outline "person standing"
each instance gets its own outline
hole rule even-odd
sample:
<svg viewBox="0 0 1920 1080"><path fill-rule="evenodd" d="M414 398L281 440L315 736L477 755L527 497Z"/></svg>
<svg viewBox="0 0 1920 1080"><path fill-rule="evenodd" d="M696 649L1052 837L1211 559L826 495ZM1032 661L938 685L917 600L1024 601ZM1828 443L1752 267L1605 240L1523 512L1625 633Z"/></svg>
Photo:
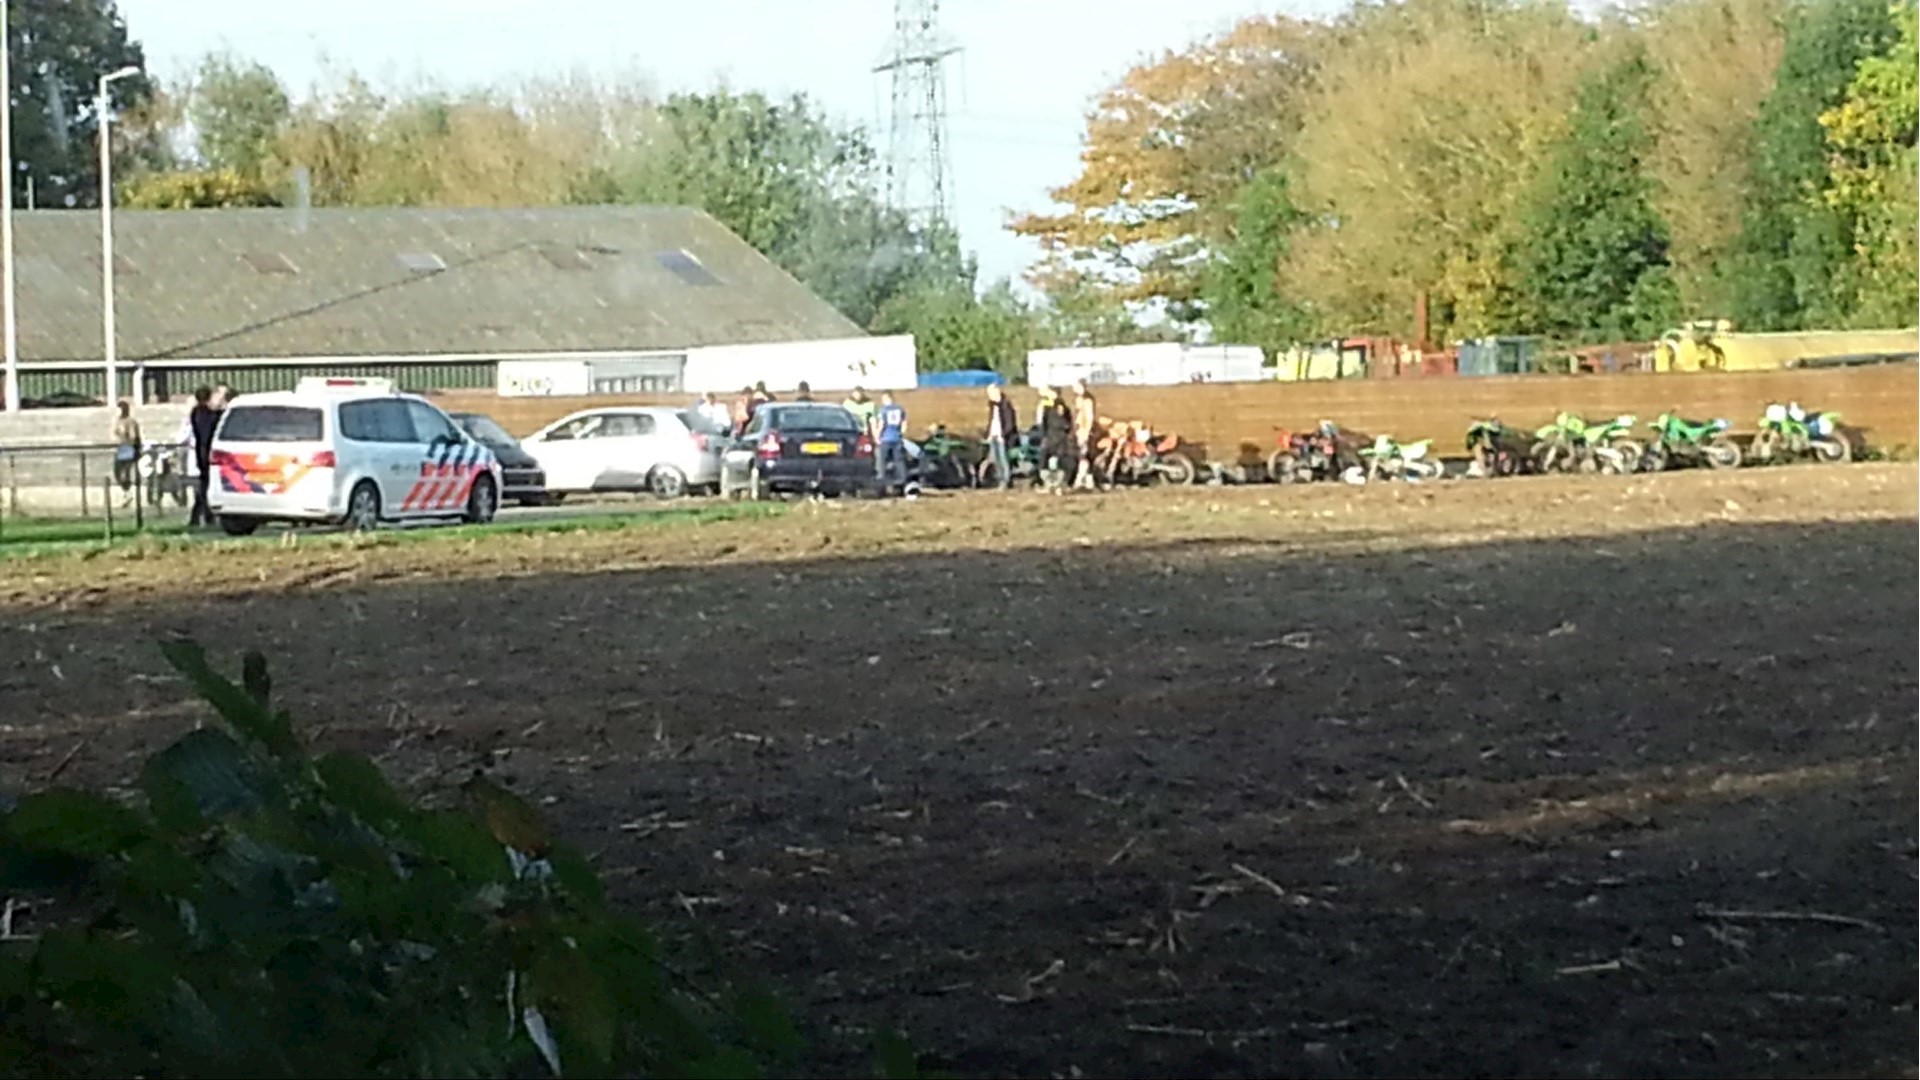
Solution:
<svg viewBox="0 0 1920 1080"><path fill-rule="evenodd" d="M132 497L131 491L137 472L137 464L142 446L141 430L137 420L132 416L130 403L123 399L118 402L117 416L112 425L111 433L114 443L113 475L115 482L122 492L130 501Z"/></svg>
<svg viewBox="0 0 1920 1080"><path fill-rule="evenodd" d="M1065 488L1072 451L1073 419L1058 390L1048 387L1042 389L1040 405L1037 411L1036 424L1040 431L1043 482L1055 494Z"/></svg>
<svg viewBox="0 0 1920 1080"><path fill-rule="evenodd" d="M196 389L193 396L195 403L188 415L188 423L191 436L191 456L196 468L195 483L195 499L189 526L210 525L214 523L208 499L209 486L211 475L211 456L213 436L219 422L221 411L213 406L214 390L204 385Z"/></svg>
<svg viewBox="0 0 1920 1080"><path fill-rule="evenodd" d="M742 388L732 406L732 426L735 437L743 436L751 422L755 406L752 388L748 386Z"/></svg>
<svg viewBox="0 0 1920 1080"><path fill-rule="evenodd" d="M809 382L802 380L797 385L795 400L796 403L813 403L814 399L812 395Z"/></svg>
<svg viewBox="0 0 1920 1080"><path fill-rule="evenodd" d="M719 401L710 390L704 393L696 408L698 414L718 431L724 432L730 430L733 425L733 419L727 406Z"/></svg>
<svg viewBox="0 0 1920 1080"><path fill-rule="evenodd" d="M988 407L987 446L995 473L998 488L1003 491L1011 488L1010 461L1007 443L1017 433L1017 419L1014 408L998 384L987 388Z"/></svg>
<svg viewBox="0 0 1920 1080"><path fill-rule="evenodd" d="M1084 381L1076 381L1073 385L1074 402L1073 407L1073 434L1079 459L1073 487L1091 489L1095 487L1093 454L1095 449L1094 442L1097 423L1097 404Z"/></svg>
<svg viewBox="0 0 1920 1080"><path fill-rule="evenodd" d="M875 424L877 413L877 406L862 387L856 386L843 403L843 407L853 414L860 425L862 432L870 437L877 435Z"/></svg>
<svg viewBox="0 0 1920 1080"><path fill-rule="evenodd" d="M883 490L889 490L896 481L903 487L908 479L904 443L904 434L907 424L907 411L896 402L892 392L883 392L876 418L880 466Z"/></svg>

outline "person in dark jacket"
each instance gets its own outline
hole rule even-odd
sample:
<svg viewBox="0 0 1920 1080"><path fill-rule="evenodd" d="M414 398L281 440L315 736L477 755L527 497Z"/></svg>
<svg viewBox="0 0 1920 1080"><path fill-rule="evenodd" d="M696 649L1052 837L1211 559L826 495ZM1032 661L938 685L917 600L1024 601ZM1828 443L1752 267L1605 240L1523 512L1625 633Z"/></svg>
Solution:
<svg viewBox="0 0 1920 1080"><path fill-rule="evenodd" d="M1007 490L1011 486L1010 463L1008 449L1009 441L1017 436L1018 428L1015 410L999 385L992 385L987 388L988 406L987 445L998 489Z"/></svg>
<svg viewBox="0 0 1920 1080"><path fill-rule="evenodd" d="M188 423L192 438L192 451L197 468L195 483L195 500L190 519L190 526L213 525L213 519L208 500L208 492L211 475L211 460L212 442L222 411L213 405L214 391L205 385L196 388L193 396L195 403L188 416Z"/></svg>
<svg viewBox="0 0 1920 1080"><path fill-rule="evenodd" d="M1072 471L1072 415L1056 389L1042 387L1040 404L1036 421L1041 434L1042 475L1043 483L1051 490L1057 491L1063 489L1067 475Z"/></svg>

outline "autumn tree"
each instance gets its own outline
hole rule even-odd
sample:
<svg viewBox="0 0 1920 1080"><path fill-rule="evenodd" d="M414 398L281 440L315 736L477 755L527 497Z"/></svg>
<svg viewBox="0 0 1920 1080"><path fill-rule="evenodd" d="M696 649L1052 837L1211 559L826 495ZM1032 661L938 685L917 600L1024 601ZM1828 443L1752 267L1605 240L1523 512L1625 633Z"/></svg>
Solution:
<svg viewBox="0 0 1920 1080"><path fill-rule="evenodd" d="M1636 10L1632 33L1652 69L1645 120L1652 140L1646 160L1654 208L1668 227L1673 274L1683 310L1691 316L1721 315L1729 311L1724 264L1741 232L1740 187L1747 173L1752 130L1761 103L1772 87L1784 40L1785 0L1659 0Z"/></svg>
<svg viewBox="0 0 1920 1080"><path fill-rule="evenodd" d="M1271 355L1308 336L1312 318L1300 304L1283 293L1279 285L1279 265L1288 255L1291 233L1306 220L1293 203L1288 169L1276 165L1261 171L1233 199L1234 222L1218 257L1211 263L1201 288L1207 321L1215 342L1259 345Z"/></svg>
<svg viewBox="0 0 1920 1080"><path fill-rule="evenodd" d="M13 3L8 22L12 150L18 175L13 186L15 202L24 205L29 184L37 206L94 206L98 201L96 78L103 74L145 64L141 46L131 38L113 0L68 0L64 2ZM116 112L137 109L153 98L155 86L143 73L113 82L109 107Z"/></svg>
<svg viewBox="0 0 1920 1080"><path fill-rule="evenodd" d="M1843 102L1820 116L1828 148L1827 177L1816 197L1821 207L1840 215L1855 243L1836 275L1836 291L1849 303L1851 324L1868 327L1911 327L1920 303L1920 253L1916 253L1916 235L1920 233L1920 192L1915 189L1920 160L1916 155L1916 129L1920 127L1920 94L1915 87L1920 70L1920 43L1914 0L1905 0L1891 8L1898 35L1885 49L1860 61Z"/></svg>
<svg viewBox="0 0 1920 1080"><path fill-rule="evenodd" d="M116 186L116 204L129 209L197 209L277 206L281 204L277 194L258 177L224 169L193 169L187 170L143 172Z"/></svg>
<svg viewBox="0 0 1920 1080"><path fill-rule="evenodd" d="M1319 330L1331 334L1388 333L1411 336L1415 298L1424 289L1431 297L1434 329L1440 337L1473 337L1501 328L1512 316L1515 273L1509 261L1520 226L1519 211L1541 172L1544 152L1561 133L1568 107L1588 65L1591 32L1562 6L1510 0L1406 0L1357 8L1337 28L1339 43L1322 65L1297 144L1295 202L1312 222L1294 236L1276 284L1282 293L1312 307Z"/></svg>
<svg viewBox="0 0 1920 1080"><path fill-rule="evenodd" d="M1628 44L1628 55L1598 70L1578 89L1564 135L1548 151L1538 202L1527 215L1515 259L1520 327L1563 339L1651 340L1678 318L1678 295L1672 278L1667 227L1653 207L1653 186L1644 169L1651 140L1645 120L1652 70L1638 49Z"/></svg>
<svg viewBox="0 0 1920 1080"><path fill-rule="evenodd" d="M1028 279L1048 294L1069 296L1069 308L1090 293L1110 304L1159 307L1179 322L1201 317L1200 295L1209 263L1229 240L1234 220L1233 198L1262 168L1278 160L1293 140L1305 94L1316 66L1318 31L1315 25L1278 16L1248 18L1223 34L1138 65L1101 96L1088 117L1079 178L1049 193L1060 210L1023 216L1010 225L1015 232L1038 239L1046 256Z"/></svg>
<svg viewBox="0 0 1920 1080"><path fill-rule="evenodd" d="M257 177L274 152L279 138L292 116L292 106L284 85L271 70L256 62L242 60L229 53L215 53L203 58L185 90L185 114L193 132L199 162L209 170L230 172L243 177Z"/></svg>
<svg viewBox="0 0 1920 1080"><path fill-rule="evenodd" d="M1898 37L1884 0L1801 0L1791 9L1783 54L1773 86L1762 105L1754 127L1742 199L1743 229L1727 271L1735 318L1745 329L1786 330L1843 325L1850 320L1852 303L1845 287L1845 267L1855 247L1852 223L1841 208L1811 196L1827 183L1829 146L1820 117L1845 102L1862 60L1888 49Z"/></svg>

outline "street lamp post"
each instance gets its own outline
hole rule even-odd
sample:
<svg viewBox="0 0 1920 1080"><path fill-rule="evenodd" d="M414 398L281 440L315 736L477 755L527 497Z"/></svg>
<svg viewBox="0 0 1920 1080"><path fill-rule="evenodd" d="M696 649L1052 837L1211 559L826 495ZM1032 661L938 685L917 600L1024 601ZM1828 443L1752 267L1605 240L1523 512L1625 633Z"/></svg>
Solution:
<svg viewBox="0 0 1920 1080"><path fill-rule="evenodd" d="M105 401L110 407L118 397L112 212L113 202L111 159L111 108L109 94L110 84L117 80L140 74L140 67L129 65L99 77L96 110L99 145L100 196L102 247L103 338L105 381Z"/></svg>
<svg viewBox="0 0 1920 1080"><path fill-rule="evenodd" d="M0 0L0 94L5 96L0 102L0 279L0 289L4 289L4 330L0 334L4 339L4 405L7 412L18 412L21 407L18 362L18 349L12 218L13 190L13 163L11 143L11 104L9 12L7 0Z"/></svg>

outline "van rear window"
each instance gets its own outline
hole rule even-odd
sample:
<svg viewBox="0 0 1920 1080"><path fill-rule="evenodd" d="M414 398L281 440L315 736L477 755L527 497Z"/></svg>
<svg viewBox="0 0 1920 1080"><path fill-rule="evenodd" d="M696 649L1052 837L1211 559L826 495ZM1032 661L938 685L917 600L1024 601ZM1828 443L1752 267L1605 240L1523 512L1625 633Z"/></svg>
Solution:
<svg viewBox="0 0 1920 1080"><path fill-rule="evenodd" d="M257 406L235 405L227 409L216 436L220 441L241 442L317 442L323 439L323 419L321 409L290 406L263 405Z"/></svg>

